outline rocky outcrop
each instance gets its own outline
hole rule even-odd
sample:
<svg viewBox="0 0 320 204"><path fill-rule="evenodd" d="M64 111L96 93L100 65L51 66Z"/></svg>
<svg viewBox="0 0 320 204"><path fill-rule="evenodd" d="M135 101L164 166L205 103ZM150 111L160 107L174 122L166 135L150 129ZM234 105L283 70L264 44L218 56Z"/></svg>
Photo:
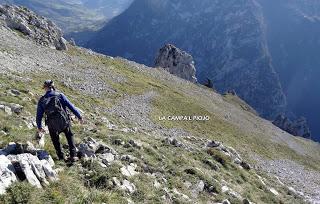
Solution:
<svg viewBox="0 0 320 204"><path fill-rule="evenodd" d="M80 157L85 159L86 160L90 158L92 158L96 160L102 167L106 167L112 163L115 159L117 156L118 158L117 152L112 148L100 141L98 141L90 137L87 137L83 142L78 145L78 153Z"/></svg>
<svg viewBox="0 0 320 204"><path fill-rule="evenodd" d="M33 40L42 45L46 46L53 47L58 50L67 50L67 41L63 38L61 30L51 21L43 17L39 16L33 12L28 9L24 7L5 5L4 6L0 5L0 22L2 18L2 20L8 28L21 32L25 36Z"/></svg>
<svg viewBox="0 0 320 204"><path fill-rule="evenodd" d="M54 165L54 162L51 157L47 152L43 150L37 149L29 142L23 144L21 143L12 143L14 142L8 144L5 148L0 150L0 194L4 194L9 186L13 183L17 181L27 181L32 185L38 188L42 188L43 185L47 185L50 182L57 181L58 179L56 171L53 169Z"/></svg>
<svg viewBox="0 0 320 204"><path fill-rule="evenodd" d="M155 66L157 67L161 67L168 71L169 72L174 75L192 82L195 83L197 82L196 73L196 69L194 63L193 57L189 54L186 52L181 50L173 45L169 44L168 44L161 48L158 53L155 62Z"/></svg>
<svg viewBox="0 0 320 204"><path fill-rule="evenodd" d="M9 159L4 155L0 155L0 174L1 172L0 181L0 194L1 194L5 193L6 189L7 188L13 183L18 180L17 179L15 169L13 166L13 165Z"/></svg>
<svg viewBox="0 0 320 204"><path fill-rule="evenodd" d="M13 103L9 103L1 101L0 102L0 110L4 112L4 113L8 115L12 115L13 113L18 114L20 114L22 111L24 107L22 105Z"/></svg>
<svg viewBox="0 0 320 204"><path fill-rule="evenodd" d="M311 136L311 132L308 126L307 121L306 119L302 117L292 121L287 117L283 115L279 115L272 123L281 129L295 136L300 136L306 138L310 138Z"/></svg>

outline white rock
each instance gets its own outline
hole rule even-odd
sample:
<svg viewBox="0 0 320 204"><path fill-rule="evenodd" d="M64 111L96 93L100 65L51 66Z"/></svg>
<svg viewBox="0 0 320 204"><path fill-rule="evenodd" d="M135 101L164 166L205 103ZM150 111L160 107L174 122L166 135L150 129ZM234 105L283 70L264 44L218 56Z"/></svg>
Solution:
<svg viewBox="0 0 320 204"><path fill-rule="evenodd" d="M157 189L161 188L161 185L156 179L153 184L153 186Z"/></svg>
<svg viewBox="0 0 320 204"><path fill-rule="evenodd" d="M227 200L224 200L223 199L222 204L231 204L229 200L225 199Z"/></svg>
<svg viewBox="0 0 320 204"><path fill-rule="evenodd" d="M130 192L128 193L133 193L137 190L136 189L135 185L131 183L127 180L124 180L122 183L121 187L120 188L124 190Z"/></svg>
<svg viewBox="0 0 320 204"><path fill-rule="evenodd" d="M225 193L229 191L230 189L226 186L222 186L221 191L223 193Z"/></svg>
<svg viewBox="0 0 320 204"><path fill-rule="evenodd" d="M184 195L186 194L180 193L175 187L172 191L174 195L178 196L179 197L188 202L192 200L188 197L190 196Z"/></svg>
<svg viewBox="0 0 320 204"><path fill-rule="evenodd" d="M155 66L157 67L161 67L172 74L179 77L190 81L195 83L197 82L196 73L196 69L194 65L193 57L189 54L177 48L174 45L168 44L159 50L157 57L155 61Z"/></svg>
<svg viewBox="0 0 320 204"><path fill-rule="evenodd" d="M58 180L58 179L56 171L52 169L52 165L46 160L41 160L42 166L43 169L46 175L46 177L50 180L48 181L52 181L53 182Z"/></svg>
<svg viewBox="0 0 320 204"><path fill-rule="evenodd" d="M99 155L100 156L98 157L102 159L102 163L104 163L106 165L110 165L110 163L111 163L115 160L115 156L111 153L106 153Z"/></svg>
<svg viewBox="0 0 320 204"><path fill-rule="evenodd" d="M7 115L12 115L12 111L10 107L6 106L1 104L0 106L0 110L4 111Z"/></svg>
<svg viewBox="0 0 320 204"><path fill-rule="evenodd" d="M16 181L17 181L17 178L15 174L15 170L10 160L4 155L0 155L0 194L4 194L6 190L10 185Z"/></svg>
<svg viewBox="0 0 320 204"><path fill-rule="evenodd" d="M192 191L192 196L195 198L197 198L199 193L200 193L204 190L205 184L201 179L193 188Z"/></svg>
<svg viewBox="0 0 320 204"><path fill-rule="evenodd" d="M276 196L280 195L279 194L278 191L277 191L273 188L271 188L268 190Z"/></svg>
<svg viewBox="0 0 320 204"><path fill-rule="evenodd" d="M118 187L122 186L121 185L120 180L119 182L118 178L114 177L112 179L114 185Z"/></svg>
<svg viewBox="0 0 320 204"><path fill-rule="evenodd" d="M132 164L125 166L120 169L121 172L124 176L131 177L135 175L139 174L139 173L135 171L135 170L137 166L137 165L132 163Z"/></svg>
<svg viewBox="0 0 320 204"><path fill-rule="evenodd" d="M20 114L22 111L24 107L18 104L10 103L9 106L11 109L11 111L17 114Z"/></svg>
<svg viewBox="0 0 320 204"><path fill-rule="evenodd" d="M37 173L41 178L41 173L38 171L37 170L35 165L33 164L32 163L34 159L34 158L31 157L36 157L30 154L20 154L22 155L18 155L12 156L14 155L9 155L8 157L11 161L12 162L18 162L20 166L22 171L26 177L26 180L32 185L38 188L42 188L41 184L36 174ZM38 159L37 156L36 159ZM35 169L36 173L34 171ZM40 162L39 159L38 161ZM44 175L44 172L43 173Z"/></svg>

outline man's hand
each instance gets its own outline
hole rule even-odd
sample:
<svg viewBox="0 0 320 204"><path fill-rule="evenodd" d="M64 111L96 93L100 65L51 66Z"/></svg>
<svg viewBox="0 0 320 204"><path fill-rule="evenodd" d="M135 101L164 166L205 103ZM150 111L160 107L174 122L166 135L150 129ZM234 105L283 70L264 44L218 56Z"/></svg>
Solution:
<svg viewBox="0 0 320 204"><path fill-rule="evenodd" d="M83 118L82 118L80 119L79 120L80 124L84 125L83 124L85 123Z"/></svg>
<svg viewBox="0 0 320 204"><path fill-rule="evenodd" d="M45 130L42 128L38 128L37 131L39 133L45 133Z"/></svg>

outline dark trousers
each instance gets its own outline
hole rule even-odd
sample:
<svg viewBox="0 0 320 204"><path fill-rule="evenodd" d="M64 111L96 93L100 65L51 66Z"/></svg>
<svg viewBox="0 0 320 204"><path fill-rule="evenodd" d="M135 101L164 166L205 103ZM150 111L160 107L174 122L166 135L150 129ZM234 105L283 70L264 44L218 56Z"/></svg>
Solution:
<svg viewBox="0 0 320 204"><path fill-rule="evenodd" d="M60 141L59 134L56 132L52 131L51 132L49 128L49 130L50 136L58 157L59 159L63 159L64 158L64 154L62 150L62 147ZM65 134L68 144L70 153L70 157L72 157L76 156L76 146L75 146L73 134L71 130L71 127L67 127L63 132Z"/></svg>

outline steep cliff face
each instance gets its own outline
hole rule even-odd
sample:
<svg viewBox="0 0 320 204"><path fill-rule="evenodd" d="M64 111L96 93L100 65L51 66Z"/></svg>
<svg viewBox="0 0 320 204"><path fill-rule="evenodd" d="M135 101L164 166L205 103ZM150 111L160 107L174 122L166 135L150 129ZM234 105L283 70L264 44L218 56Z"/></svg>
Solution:
<svg viewBox="0 0 320 204"><path fill-rule="evenodd" d="M121 56L151 65L158 49L166 43L173 43L193 56L197 66L197 76L200 82L205 82L207 78L211 79L219 91L224 92L231 89L235 89L240 97L244 99L260 113L264 116L271 118L286 108L286 101L278 78L272 66L266 42L263 20L261 9L255 1L247 0L214 1L204 0L200 2L191 0L160 1L154 0L136 0L128 10L107 24L87 46L101 52L116 56Z"/></svg>
<svg viewBox="0 0 320 204"><path fill-rule="evenodd" d="M263 8L267 30L267 34L268 44L273 61L273 64L280 77L286 96L287 94L288 108L297 115L306 117L310 123L313 139L320 140L320 127L318 123L320 119L320 109L317 107L320 102L320 98L319 94L320 90L318 79L320 75L320 60L319 56L320 50L320 2L309 0L259 0Z"/></svg>

